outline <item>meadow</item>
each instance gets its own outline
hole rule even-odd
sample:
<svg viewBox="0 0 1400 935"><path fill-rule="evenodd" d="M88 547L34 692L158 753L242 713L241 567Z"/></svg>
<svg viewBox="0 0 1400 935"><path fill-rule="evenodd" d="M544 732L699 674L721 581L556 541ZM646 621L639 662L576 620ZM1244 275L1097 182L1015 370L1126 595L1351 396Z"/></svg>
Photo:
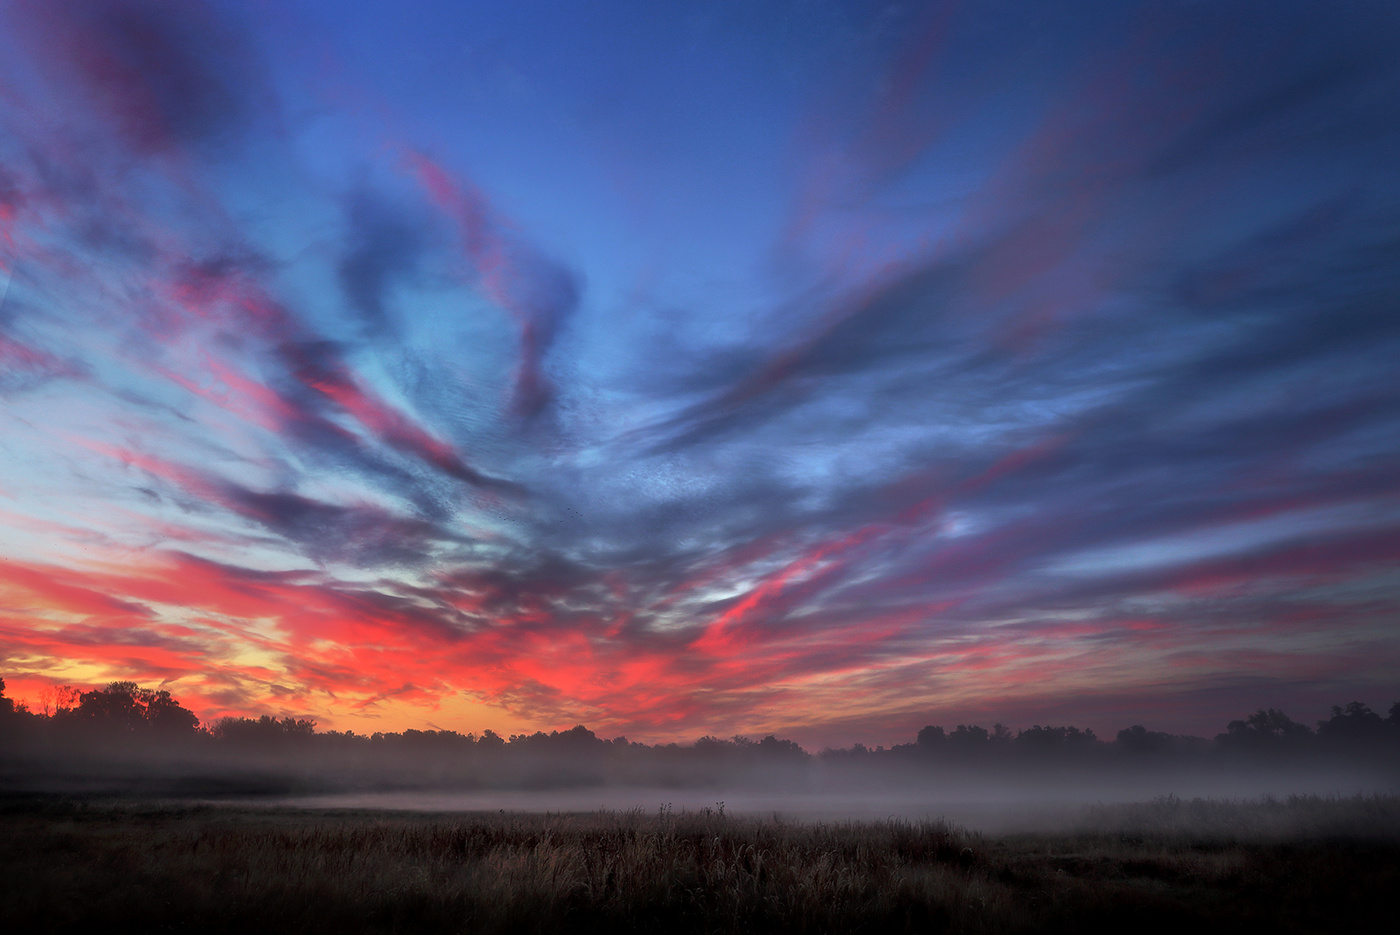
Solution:
<svg viewBox="0 0 1400 935"><path fill-rule="evenodd" d="M1062 831L987 835L938 821L810 822L728 812L720 805L685 813L667 809L555 814L370 812L16 795L0 802L0 928L8 932L867 932L1345 932L1389 930L1400 890L1400 796L1238 801L1164 799L1080 810Z"/></svg>

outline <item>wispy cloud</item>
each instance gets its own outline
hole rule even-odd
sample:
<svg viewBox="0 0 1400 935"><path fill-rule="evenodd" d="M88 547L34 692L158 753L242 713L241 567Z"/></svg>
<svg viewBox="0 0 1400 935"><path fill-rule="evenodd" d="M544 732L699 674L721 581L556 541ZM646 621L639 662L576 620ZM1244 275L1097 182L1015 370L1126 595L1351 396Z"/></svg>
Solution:
<svg viewBox="0 0 1400 935"><path fill-rule="evenodd" d="M1075 21L964 6L792 24L775 15L695 30L659 15L625 51L561 50L531 25L503 15L494 52L460 57L471 14L427 7L387 23L371 8L327 24L313 7L288 6L271 22L215 5L66 0L5 10L0 105L0 666L12 688L129 677L170 685L208 716L268 709L337 724L418 724L431 710L514 728L589 725L646 739L784 728L806 743L883 738L935 717L1097 716L1113 705L1167 730L1213 729L1248 685L1281 703L1350 681L1395 692L1400 391L1391 371L1400 351L1400 192L1392 180L1400 37L1388 12L1102 5ZM316 62L288 53L286 23L324 37ZM783 54L750 57L753 40Z"/></svg>

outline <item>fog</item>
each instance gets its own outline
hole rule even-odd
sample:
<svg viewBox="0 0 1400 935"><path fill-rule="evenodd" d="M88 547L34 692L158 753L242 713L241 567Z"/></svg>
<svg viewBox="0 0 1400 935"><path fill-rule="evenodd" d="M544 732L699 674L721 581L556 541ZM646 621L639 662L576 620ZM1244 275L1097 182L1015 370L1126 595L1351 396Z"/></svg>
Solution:
<svg viewBox="0 0 1400 935"><path fill-rule="evenodd" d="M1107 806L1172 799L1205 799L1238 802L1282 800L1297 796L1338 797L1400 793L1400 783L1378 770L1297 768L1293 769L1168 770L1136 775L1095 776L1084 774L998 776L986 773L931 777L926 784L888 784L888 777L872 776L865 790L847 782L836 788L822 788L818 780L802 790L608 785L583 789L422 789L207 800L239 805L320 810L379 810L436 813L553 813L637 810L649 814L690 813L770 817L795 821L943 820L970 830L995 833L1068 830L1082 825Z"/></svg>
<svg viewBox="0 0 1400 935"><path fill-rule="evenodd" d="M445 813L523 813L617 811L773 816L793 820L941 819L982 831L1052 830L1071 826L1090 811L1130 802L1285 799L1291 796L1346 796L1400 793L1400 703L1384 718L1359 701L1338 708L1314 730L1271 708L1231 722L1213 739L1165 734L1133 724L1108 741L1074 727L925 727L907 744L871 749L862 745L811 752L778 737L701 738L689 744L650 745L599 737L585 727L510 737L416 730L372 735L316 731L314 722L284 718L228 718L206 727L167 694L118 683L75 695L76 704L44 715L0 704L0 793L132 797L308 809L379 809Z"/></svg>
<svg viewBox="0 0 1400 935"><path fill-rule="evenodd" d="M839 755L803 755L784 765L708 760L703 746L627 750L633 763L606 762L608 758L521 756L506 745L483 757L401 756L382 761L355 760L338 751L291 750L238 756L207 743L202 749L155 752L137 747L93 748L80 755L71 750L43 759L7 759L0 771L0 790L88 797L131 797L274 809L526 814L633 810L655 815L691 813L770 817L794 821L944 820L969 830L995 833L1069 830L1080 825L1101 807L1171 799L1245 802L1305 796L1342 797L1400 793L1400 773L1391 757L1280 758L1232 757L1214 749L1195 756L1134 761L1108 748L1083 761L1035 761L1010 756L972 763L917 758L917 751L872 753L854 762Z"/></svg>

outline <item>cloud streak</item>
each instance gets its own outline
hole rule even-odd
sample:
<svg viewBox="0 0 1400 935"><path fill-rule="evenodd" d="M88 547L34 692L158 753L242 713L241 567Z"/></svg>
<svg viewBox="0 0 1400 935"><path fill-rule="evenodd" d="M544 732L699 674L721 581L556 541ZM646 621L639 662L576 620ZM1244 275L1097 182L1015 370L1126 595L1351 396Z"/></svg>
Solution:
<svg viewBox="0 0 1400 935"><path fill-rule="evenodd" d="M7 286L0 324L0 665L13 694L121 678L170 686L204 718L269 711L362 730L448 722L465 730L591 727L644 740L780 730L810 745L897 740L925 722L1093 716L1100 698L1165 731L1213 731L1245 683L1276 707L1345 684L1397 692L1400 399L1390 363L1400 355L1400 195L1389 172L1400 96L1400 29L1383 7L1363 4L1344 20L1307 10L1091 7L1082 21L1005 21L991 8L945 5L926 21L900 14L808 23L799 42L775 13L694 33L660 15L625 52L565 50L508 15L495 54L460 57L472 15L430 6L393 20L372 4L331 24L310 4L278 14L325 39L320 64L293 55L281 30L213 5L69 0L8 8L0 80L0 242ZM749 58L753 36L783 55ZM607 17L580 29L602 43Z"/></svg>

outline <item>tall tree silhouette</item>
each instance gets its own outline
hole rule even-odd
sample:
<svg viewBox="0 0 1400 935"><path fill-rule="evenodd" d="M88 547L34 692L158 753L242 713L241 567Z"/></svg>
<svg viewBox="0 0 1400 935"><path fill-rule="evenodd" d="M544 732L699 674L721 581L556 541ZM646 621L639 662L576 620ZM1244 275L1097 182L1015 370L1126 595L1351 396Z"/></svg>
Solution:
<svg viewBox="0 0 1400 935"><path fill-rule="evenodd" d="M145 689L130 681L111 682L104 688L81 693L77 707L70 714L75 720L101 726L106 730L146 731L151 730L168 734L191 733L198 727L199 721L193 713L179 704L168 691Z"/></svg>

